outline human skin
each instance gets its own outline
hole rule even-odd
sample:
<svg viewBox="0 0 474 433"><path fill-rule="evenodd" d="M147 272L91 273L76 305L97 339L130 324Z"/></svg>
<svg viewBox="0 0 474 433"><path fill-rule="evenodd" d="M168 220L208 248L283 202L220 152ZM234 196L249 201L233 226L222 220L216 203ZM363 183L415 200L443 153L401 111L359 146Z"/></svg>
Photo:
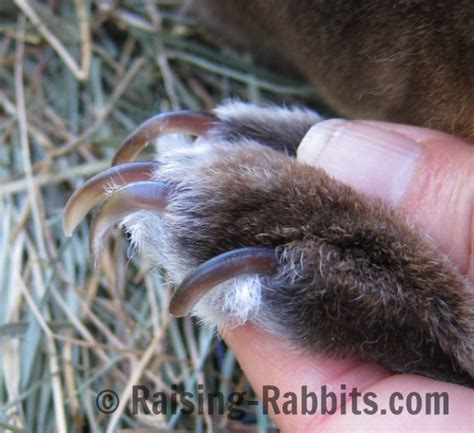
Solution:
<svg viewBox="0 0 474 433"><path fill-rule="evenodd" d="M298 149L298 159L303 162L324 168L329 174L369 195L378 196L407 216L420 232L432 238L442 251L448 254L461 272L474 282L474 146L458 138L428 129L382 122L331 120L317 124L307 135ZM377 365L350 359L332 359L323 355L302 353L285 350L280 338L265 333L250 324L224 330L223 338L235 353L242 368L255 390L260 396L265 385L277 386L281 395L291 390L300 396L302 386L307 386L308 390L318 391L323 384L340 395L342 383L348 392L355 387L360 393L375 392L378 408L388 408L390 393L399 392L405 396L414 390L422 395L431 392L447 392L449 396L449 413L445 415L411 415L405 411L400 415L391 414L361 415L352 414L348 402L346 414L322 415L304 415L299 411L296 415L275 414L270 411L270 415L281 431L293 433L335 431L341 432L406 431L453 432L471 431L474 424L474 391L465 387L442 382L412 374L394 374Z"/></svg>

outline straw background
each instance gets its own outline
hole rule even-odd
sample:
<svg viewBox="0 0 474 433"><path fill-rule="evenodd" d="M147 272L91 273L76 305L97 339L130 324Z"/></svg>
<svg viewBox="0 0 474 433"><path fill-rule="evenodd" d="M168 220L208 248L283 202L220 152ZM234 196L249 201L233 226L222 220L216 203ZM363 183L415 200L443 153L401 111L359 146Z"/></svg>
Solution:
<svg viewBox="0 0 474 433"><path fill-rule="evenodd" d="M175 383L187 391L197 392L200 383L206 392L248 391L249 398L253 395L233 355L210 329L200 327L190 319L171 319L168 314L169 290L158 270L150 271L139 255L130 251L126 238L119 231L113 236L97 271L92 267L88 251L88 221L84 221L71 239L62 233L62 210L70 194L89 177L108 166L115 149L136 126L155 113L184 108L208 110L230 97L257 103L279 102L317 105L317 98L308 83L279 76L256 64L249 53L237 53L217 43L192 20L179 13L181 2L170 0L1 0L0 11L0 430L11 432L100 432L105 431L162 432L271 432L271 424L258 407L247 407L244 421L231 421L224 415L132 415L129 399L132 385L139 384L170 394ZM103 389L113 389L122 401L114 414L102 414L95 406L96 395Z"/></svg>

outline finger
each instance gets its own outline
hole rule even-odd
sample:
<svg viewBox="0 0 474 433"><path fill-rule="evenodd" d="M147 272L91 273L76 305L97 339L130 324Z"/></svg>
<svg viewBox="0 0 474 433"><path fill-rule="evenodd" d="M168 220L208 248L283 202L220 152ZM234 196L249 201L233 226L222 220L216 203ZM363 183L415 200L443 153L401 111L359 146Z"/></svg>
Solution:
<svg viewBox="0 0 474 433"><path fill-rule="evenodd" d="M377 365L354 360L332 359L321 355L307 354L286 349L280 338L266 333L249 324L241 326L222 332L223 338L237 356L240 365L253 387L258 396L263 400L265 387L276 387L282 396L287 392L296 392L301 393L301 387L306 386L308 390L317 390L322 385L345 383L348 388L356 387L362 389L366 388L390 375L388 371ZM314 415L306 415L299 413L289 416L283 413L275 413L273 406L268 405L269 414L278 426L286 432L304 432L308 424L322 422L325 417L318 413Z"/></svg>
<svg viewBox="0 0 474 433"><path fill-rule="evenodd" d="M372 392L375 397L377 405L380 410L375 414L359 413L351 409L346 411L345 416L335 416L324 419L318 431L345 432L357 431L398 432L467 432L472 431L474 420L474 392L470 389L457 385L441 382L417 375L406 374L402 375L394 375L376 383L364 391L365 395ZM364 409L362 398L357 398L359 409ZM437 400L439 404L439 412L436 411ZM385 408L385 414L381 410ZM312 431L311 427L308 431Z"/></svg>
<svg viewBox="0 0 474 433"><path fill-rule="evenodd" d="M298 150L298 160L321 167L334 177L369 195L376 196L397 207L423 232L432 238L443 252L448 254L464 273L474 280L474 225L473 221L474 193L474 146L453 136L423 128L370 121L348 121L336 119L319 123L310 130L303 140Z"/></svg>
<svg viewBox="0 0 474 433"><path fill-rule="evenodd" d="M428 431L432 432L463 431L474 422L471 408L474 403L474 393L467 388L445 383L414 375L393 375L378 365L352 360L333 359L320 355L311 355L284 349L280 338L265 333L248 324L223 333L224 339L236 354L241 367L258 395L264 401L265 388L268 396L272 397L275 388L281 393L277 409L282 410L285 392L293 392L300 399L295 413L288 415L282 412L275 413L273 404L268 405L269 414L282 431L294 433L320 431ZM448 396L448 413L444 415L425 415L424 409L416 416L404 410L401 414L396 415L389 412L369 414L355 412L368 407L363 404L362 397L351 399L347 397L345 413L341 415L341 393L350 391L354 388L361 393L374 392L378 409L390 409L389 400L392 392L400 392L404 398L410 393L417 392L423 400L426 392L446 392ZM335 415L322 415L321 410L321 386L336 393L338 408ZM316 414L302 414L301 405L302 387L314 392L319 399ZM405 408L404 402L397 399L398 408ZM353 411L353 403L357 398L357 408Z"/></svg>

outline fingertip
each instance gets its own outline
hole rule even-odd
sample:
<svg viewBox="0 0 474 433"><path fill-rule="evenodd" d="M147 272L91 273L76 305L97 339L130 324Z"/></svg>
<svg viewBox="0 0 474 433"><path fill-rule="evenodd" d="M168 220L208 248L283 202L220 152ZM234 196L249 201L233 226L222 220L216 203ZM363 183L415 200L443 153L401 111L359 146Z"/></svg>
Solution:
<svg viewBox="0 0 474 433"><path fill-rule="evenodd" d="M313 126L303 139L298 149L297 155L299 160L324 169L331 176L343 182L368 195L378 197L391 204L398 204L410 182L423 152L423 147L415 141L396 132L387 131L372 125L368 125L355 121L347 121L336 119L318 123Z"/></svg>
<svg viewBox="0 0 474 433"><path fill-rule="evenodd" d="M310 129L300 144L297 155L300 161L323 169L331 176L367 195L379 198L396 207L423 233L427 235L460 266L460 270L474 278L474 238L472 232L474 213L474 146L457 137L425 128L374 121L349 121L336 119L318 123Z"/></svg>

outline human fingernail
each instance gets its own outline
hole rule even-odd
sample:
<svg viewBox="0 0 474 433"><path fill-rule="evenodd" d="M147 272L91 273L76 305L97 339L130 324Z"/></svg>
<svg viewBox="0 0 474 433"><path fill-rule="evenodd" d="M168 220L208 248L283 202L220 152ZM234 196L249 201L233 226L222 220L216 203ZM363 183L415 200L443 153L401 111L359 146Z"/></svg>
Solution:
<svg viewBox="0 0 474 433"><path fill-rule="evenodd" d="M355 121L350 121L339 119L332 119L315 124L304 137L298 149L297 156L299 160L308 164L322 168L331 176L345 183L366 194L379 197L391 204L397 204L400 200L408 186L413 175L418 162L423 152L423 146L406 136L374 126Z"/></svg>

